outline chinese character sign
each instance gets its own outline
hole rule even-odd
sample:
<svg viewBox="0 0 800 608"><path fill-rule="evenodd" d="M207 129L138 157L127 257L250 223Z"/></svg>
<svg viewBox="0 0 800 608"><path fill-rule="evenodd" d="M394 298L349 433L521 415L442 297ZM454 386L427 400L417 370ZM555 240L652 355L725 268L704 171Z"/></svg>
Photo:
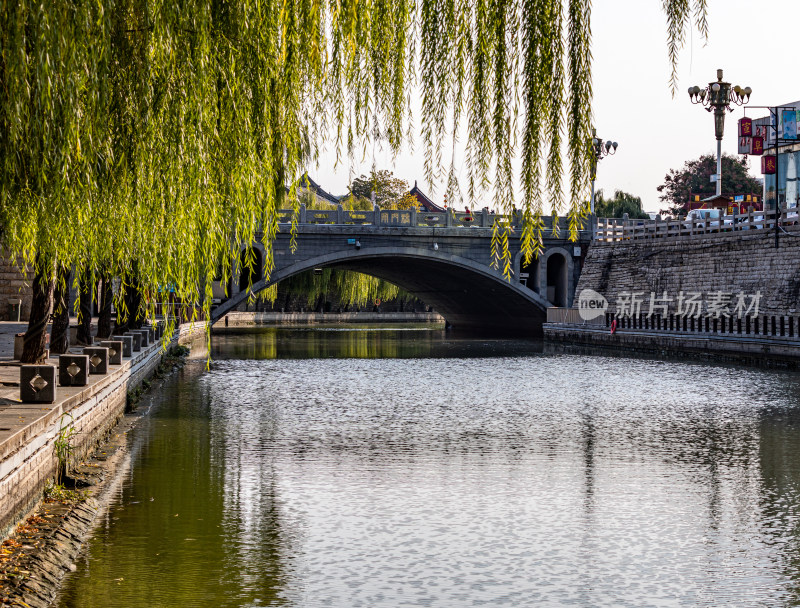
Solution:
<svg viewBox="0 0 800 608"><path fill-rule="evenodd" d="M753 134L753 128L752 119L745 117L740 119L738 123L739 127L739 137L751 137Z"/></svg>
<svg viewBox="0 0 800 608"><path fill-rule="evenodd" d="M755 136L751 138L750 145L750 155L763 155L764 143L763 137Z"/></svg>
<svg viewBox="0 0 800 608"><path fill-rule="evenodd" d="M773 155L764 155L761 159L761 173L766 175L767 174L776 174L776 157Z"/></svg>

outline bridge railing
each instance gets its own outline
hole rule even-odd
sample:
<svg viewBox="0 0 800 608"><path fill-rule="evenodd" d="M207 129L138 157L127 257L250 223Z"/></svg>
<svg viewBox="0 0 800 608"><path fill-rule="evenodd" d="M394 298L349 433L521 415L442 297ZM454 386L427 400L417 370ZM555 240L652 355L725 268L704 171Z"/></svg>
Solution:
<svg viewBox="0 0 800 608"><path fill-rule="evenodd" d="M281 209L276 212L278 223L290 223L294 219L300 224L370 225L392 227L491 227L497 218L511 218L513 227L520 224L520 214L516 213L511 216L497 215L486 208L479 211L456 212L451 208L441 212L431 212L414 208L401 210L381 209L377 206L370 210L346 210L340 205L335 208L322 210L308 209L303 205L296 211L289 209Z"/></svg>
<svg viewBox="0 0 800 608"><path fill-rule="evenodd" d="M776 213L773 209L766 211L754 211L743 214L724 216L720 218L706 218L686 220L640 220L609 218L597 218L595 234L596 241L607 242L661 238L684 237L709 234L775 229ZM800 224L800 218L796 210L781 211L779 221L781 226Z"/></svg>
<svg viewBox="0 0 800 608"><path fill-rule="evenodd" d="M474 227L491 228L498 218L511 221L512 228L521 227L521 213L517 211L510 215L496 214L487 208L477 211L468 211L458 212L451 208L437 213L419 209L389 210L375 207L371 210L346 210L340 205L335 208L319 210L307 208L301 204L297 211L290 209L281 209L276 212L278 223L289 224L293 218L300 224L365 225L392 227ZM598 225L598 235L602 229L603 234L623 236L623 228L612 223L623 220L601 220L602 225ZM568 218L557 218L560 234L567 234L569 230ZM542 220L545 233L553 230L553 216L544 216Z"/></svg>

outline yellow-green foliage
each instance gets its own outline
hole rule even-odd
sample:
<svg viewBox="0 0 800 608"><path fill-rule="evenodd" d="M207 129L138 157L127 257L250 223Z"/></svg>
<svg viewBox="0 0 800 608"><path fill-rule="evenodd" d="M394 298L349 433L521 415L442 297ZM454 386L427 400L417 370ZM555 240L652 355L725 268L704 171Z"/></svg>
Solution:
<svg viewBox="0 0 800 608"><path fill-rule="evenodd" d="M309 306L313 306L320 297L328 296L338 300L345 306L365 306L377 300L391 300L405 294L397 286L372 276L350 271L345 271L328 268L324 268L317 274L310 272L302 273L281 282L281 288L291 294L305 296Z"/></svg>
<svg viewBox="0 0 800 608"><path fill-rule="evenodd" d="M527 257L536 252L545 198L551 200L550 213L561 207L562 143L568 151L569 211L573 235L585 211L591 114L590 3L586 0L313 0L185 0L96 0L91 2L0 0L0 237L9 248L48 273L56 261L95 274L103 272L137 282L150 297L169 283L184 302L212 301L211 285L219 263L226 281L241 242L250 243L262 227L267 241L265 272L272 268L270 241L277 228L275 209L294 197L298 178L315 158L329 131L348 153L365 153L369 141L381 140L396 154L408 132L412 85L420 82L422 110L419 120L429 180L445 179L449 201L457 201L458 188L453 161L446 178L442 169L442 142L465 122L468 193L471 203L491 189L496 207L509 211L514 201L512 158L521 157L523 249ZM706 0L664 0L672 65L692 17L705 34Z"/></svg>

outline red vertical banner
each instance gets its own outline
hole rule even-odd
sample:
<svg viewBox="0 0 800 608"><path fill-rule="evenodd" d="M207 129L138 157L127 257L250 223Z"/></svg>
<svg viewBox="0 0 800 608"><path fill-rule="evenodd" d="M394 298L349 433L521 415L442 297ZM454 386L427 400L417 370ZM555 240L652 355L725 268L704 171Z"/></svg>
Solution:
<svg viewBox="0 0 800 608"><path fill-rule="evenodd" d="M761 159L761 174L776 174L776 157L773 155L764 155Z"/></svg>
<svg viewBox="0 0 800 608"><path fill-rule="evenodd" d="M762 155L764 150L763 137L755 137L755 136L751 138L751 147L750 154L755 155Z"/></svg>
<svg viewBox="0 0 800 608"><path fill-rule="evenodd" d="M753 130L752 119L746 117L742 117L738 122L739 133L739 137L751 137L753 134Z"/></svg>

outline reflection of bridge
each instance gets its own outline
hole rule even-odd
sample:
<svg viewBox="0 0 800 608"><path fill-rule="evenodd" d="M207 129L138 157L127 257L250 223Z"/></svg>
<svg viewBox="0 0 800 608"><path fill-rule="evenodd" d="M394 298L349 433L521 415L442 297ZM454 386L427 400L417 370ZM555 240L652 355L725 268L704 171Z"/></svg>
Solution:
<svg viewBox="0 0 800 608"><path fill-rule="evenodd" d="M301 207L297 226L296 251L291 253L289 229L290 211L281 211L279 232L273 245L275 265L269 277L263 278L263 244L254 244L255 264L252 270L244 267L244 250L234 273L240 280L232 285L230 297L212 311L212 323L217 321L246 300L248 296L293 275L316 268L329 267L360 272L384 279L401 287L438 311L455 327L491 331L510 331L528 334L540 334L548 306L565 306L571 303L590 237L588 231L582 231L578 242L569 241L566 220L560 219L560 238L552 237L552 219L545 218L544 252L529 265L521 265L519 230L517 223L508 241L515 273L509 282L491 264L491 226L495 217L486 210L474 213L432 213L409 210L346 211L341 208L330 210L306 210Z"/></svg>

